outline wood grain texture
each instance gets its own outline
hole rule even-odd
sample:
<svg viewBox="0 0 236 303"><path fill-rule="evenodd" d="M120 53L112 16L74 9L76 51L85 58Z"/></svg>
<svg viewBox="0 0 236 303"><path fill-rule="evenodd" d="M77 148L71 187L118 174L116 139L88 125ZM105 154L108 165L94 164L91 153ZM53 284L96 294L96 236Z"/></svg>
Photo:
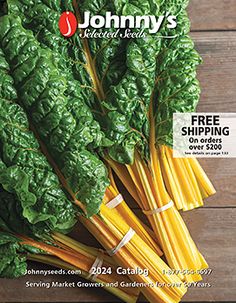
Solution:
<svg viewBox="0 0 236 303"><path fill-rule="evenodd" d="M236 225L235 221L236 217L236 209L227 208L223 209L199 209L192 212L188 212L183 214L189 230L203 255L204 255L210 267L213 271L210 276L205 276L203 282L207 282L211 284L211 287L207 288L199 288L197 287L191 288L184 298L184 301L198 302L205 301L215 301L228 302L236 300L236 257L235 253L236 249Z"/></svg>
<svg viewBox="0 0 236 303"><path fill-rule="evenodd" d="M198 31L201 30L236 30L236 0L190 0L190 4L188 9L191 22L192 26L192 30Z"/></svg>
<svg viewBox="0 0 236 303"><path fill-rule="evenodd" d="M196 286L189 289L182 302L220 301L225 302L234 301L236 297L236 258L235 254L236 246L236 209L230 209L199 209L192 212L183 213L183 216L188 226L193 238L196 242L200 250L209 263L209 267L213 269L212 274L204 277L203 281ZM28 276L15 280L1 280L0 287L0 298L1 302L7 301L8 302L105 302L120 302L115 297L100 289L76 288L64 289L25 288L26 281L37 282L42 281L46 282L55 281L82 281L82 279L69 276L58 276ZM84 228L79 226L76 233L74 232L73 236L78 235L81 241L96 245L95 240L86 232ZM211 287L200 287L203 283L209 283ZM44 268L40 266L34 266L34 268ZM140 215L140 211L136 211L137 215Z"/></svg>
<svg viewBox="0 0 236 303"><path fill-rule="evenodd" d="M198 74L198 78L200 82L202 91L201 97L198 108L198 112L236 112L236 32L210 32L192 33L192 36L196 44L196 48L200 53L203 59L203 64L199 67ZM217 190L217 194L205 200L205 206L213 207L214 206L236 206L236 158L232 159L201 159L201 163Z"/></svg>
<svg viewBox="0 0 236 303"><path fill-rule="evenodd" d="M235 92L236 74L236 32L203 32L201 33L192 33L192 36L195 42L197 48L203 59L203 63L198 70L198 78L200 82L202 91L201 98L198 108L198 111L209 112L215 111L216 112L236 112L236 96Z"/></svg>
<svg viewBox="0 0 236 303"><path fill-rule="evenodd" d="M236 185L235 187L236 181L236 158L230 159L200 159L200 162L213 184L216 189L216 194L204 200L204 208L213 207L236 207Z"/></svg>

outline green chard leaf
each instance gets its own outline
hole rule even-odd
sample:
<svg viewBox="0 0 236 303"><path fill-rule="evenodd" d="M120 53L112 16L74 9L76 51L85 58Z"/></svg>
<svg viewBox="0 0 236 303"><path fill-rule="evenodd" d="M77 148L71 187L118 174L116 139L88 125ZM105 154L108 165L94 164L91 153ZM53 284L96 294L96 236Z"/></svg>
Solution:
<svg viewBox="0 0 236 303"><path fill-rule="evenodd" d="M99 100L103 110L99 121L106 135L114 144L106 151L110 157L119 162L129 164L133 163L135 148L139 148L142 154L148 157L148 144L149 128L148 113L150 97L155 81L156 57L160 47L160 43L155 36L148 34L148 30L144 29L146 36L133 39L110 39L113 44L116 42L119 47L110 51L106 44L102 49L99 44L104 43L104 39L95 39L91 38L87 39L93 62L95 61L95 68L99 84L103 92L103 98ZM112 11L118 15L141 15L158 14L159 10L159 5L158 1L151 1L140 2L131 0L119 5L119 10ZM78 3L77 8L82 15L86 10ZM105 14L105 10L108 11L105 6L104 11L98 10L94 13ZM107 62L106 52L112 54Z"/></svg>
<svg viewBox="0 0 236 303"><path fill-rule="evenodd" d="M21 276L25 274L27 269L26 259L24 255L23 253L22 255L23 249L20 244L20 240L9 233L0 231L0 277L3 278L16 278Z"/></svg>
<svg viewBox="0 0 236 303"><path fill-rule="evenodd" d="M24 234L29 236L33 236L40 237L46 233L50 232L49 226L43 221L39 222L35 224L31 224L23 215L23 209L20 201L15 194L10 193L1 187L0 188L0 229L6 231L16 233Z"/></svg>
<svg viewBox="0 0 236 303"><path fill-rule="evenodd" d="M160 40L154 35L149 34L148 30L144 29L145 37L129 39L126 49L125 58L126 73L110 87L106 94L106 101L117 109L118 115L122 115L123 119L127 126L124 132L110 131L110 135L115 143L108 155L115 160L121 163L129 164L133 163L134 157L134 150L137 148L145 158L149 158L148 153L149 124L148 115L150 99L155 82L156 59L160 46ZM149 15L153 14L157 15L159 11L159 1L146 1L142 4L137 1L131 1L123 8L122 15ZM113 119L114 123L113 129L117 122Z"/></svg>
<svg viewBox="0 0 236 303"><path fill-rule="evenodd" d="M164 144L172 146L173 141L172 137L173 133L173 113L180 112L191 112L195 111L200 95L200 88L199 83L196 78L196 71L197 67L201 62L201 58L194 48L194 44L189 35L190 25L186 10L189 1L170 0L164 1L161 7L162 12L168 11L177 16L177 25L176 29L169 30L165 27L161 30L160 34L164 36L177 36L172 39L163 39L160 52L157 58L157 84L155 89L154 108L156 131L156 144Z"/></svg>
<svg viewBox="0 0 236 303"><path fill-rule="evenodd" d="M119 162L128 164L133 162L134 147L148 160L149 155L148 144L150 128L148 114L151 99L154 98L154 111L156 130L156 140L157 144L167 144L172 146L172 133L173 113L178 112L190 112L195 111L199 100L200 90L199 84L196 78L196 69L202 59L194 48L194 44L188 34L190 30L190 24L186 10L189 1L169 0L156 2L154 7L152 1L145 1L145 8L137 5L137 1L129 1L130 7L133 4L131 15L144 15L153 14L157 16L164 15L168 12L172 15L177 15L177 25L176 29L169 29L164 22L161 31L156 34L152 34L146 33L146 38L130 39L126 49L126 72L116 85L112 85L106 94L106 99L107 107L113 107L122 115L121 117L115 113L111 118L116 126L117 124L115 120L117 116L124 124L128 125L136 133L131 145L128 137L135 134L129 130L128 135L123 138L116 135L120 133L116 131L110 132L114 137L110 137L115 143L108 153L115 160ZM128 149L130 157L123 157L123 148L124 144L126 152ZM112 122L108 128L112 130ZM170 35L175 38L169 39Z"/></svg>
<svg viewBox="0 0 236 303"><path fill-rule="evenodd" d="M10 69L1 45L0 50L0 147L0 183L4 189L16 195L20 201L23 215L31 224L45 224L49 229L64 230L70 229L75 224L75 211L71 203L67 198L61 188L58 178L39 149L39 145L33 134L29 129L28 120L23 110L17 103L18 101L13 79L10 75ZM15 40L1 37L1 43L5 43L6 47L11 47L14 53L17 47L11 43ZM1 18L1 30L7 30L3 25L9 17L5 16Z"/></svg>
<svg viewBox="0 0 236 303"><path fill-rule="evenodd" d="M8 0L9 13L14 14L21 17L23 26L28 29L32 30L36 38L40 43L43 48L47 47L53 50L53 55L57 62L60 73L68 79L72 80L77 89L82 88L79 92L82 96L85 103L93 105L94 109L101 110L97 97L93 89L93 80L92 76L87 70L87 55L82 41L77 32L73 37L66 39L61 35L58 26L58 21L62 12L66 10L74 10L72 3L72 1L57 1L37 0L33 2L20 0ZM97 54L96 64L102 64L101 73L104 73L104 82L105 80L105 71L109 65L109 60L113 57L118 48L121 52L123 45L115 39L97 39L97 43L93 43L92 47L93 55ZM90 1L81 1L79 5L85 10L89 10L92 15L105 10L114 11L113 2L106 0L102 0L95 3L95 4ZM115 4L118 5L119 1Z"/></svg>
<svg viewBox="0 0 236 303"><path fill-rule="evenodd" d="M0 19L0 45L9 66L9 71L14 81L14 85L17 92L19 103L27 113L40 139L46 147L50 155L64 177L68 186L78 200L85 204L87 211L88 217L98 212L106 189L109 183L106 168L102 161L97 157L94 150L109 143L101 132L99 124L95 121L89 108L84 102L80 87L66 69L63 74L58 62L55 57L58 53L53 53L47 48L42 48L33 35L31 31L24 29L21 24L21 20L13 15L5 16ZM68 72L68 77L64 77Z"/></svg>
<svg viewBox="0 0 236 303"><path fill-rule="evenodd" d="M110 156L122 163L133 163L135 145L139 145L143 151L147 145L148 129L148 119L147 115L150 95L154 84L156 62L155 58L159 45L155 38L150 35L146 38L132 39L81 39L77 33L72 38L66 39L60 35L57 22L63 9L74 10L71 1L64 1L62 7L57 1L53 7L50 1L37 1L32 4L22 0L16 1L8 0L9 11L22 17L24 27L31 29L42 46L51 48L55 54L59 54L60 59L57 61L63 62L58 65L62 72L67 70L69 75L76 79L80 92L84 100L89 106L94 116L113 145L106 149ZM112 1L102 0L95 3L90 1L80 1L76 8L76 13L81 16L85 11L89 11L92 15L99 14L104 15L107 10L113 13L127 15L131 13L140 15L158 11L159 7L156 1L148 1L141 5L135 1ZM89 67L92 63L92 73ZM114 32L113 28L109 31Z"/></svg>
<svg viewBox="0 0 236 303"><path fill-rule="evenodd" d="M9 228L2 230L2 226L0 225L1 229L0 232L0 278L17 278L26 274L27 268L27 264L26 262L28 253L39 254L45 254L48 253L38 248L24 243L20 236L13 234L11 229L8 233ZM11 201L16 201L15 197L11 194L4 192L8 197ZM11 221L7 223L11 225ZM0 219L0 223L1 225L1 217ZM15 218L20 219L16 217L16 215ZM22 229L19 230L22 231ZM1 194L2 196L2 191ZM2 216L2 211L1 214Z"/></svg>
<svg viewBox="0 0 236 303"><path fill-rule="evenodd" d="M110 63L111 68L106 71L108 82L103 81L104 77L99 78L104 91L105 108L113 108L106 112L106 119L102 116L101 124L108 138L113 141L113 146L109 148L108 155L115 160L121 163L133 164L135 148L138 148L142 154L148 157L148 144L149 128L148 113L150 96L155 80L156 56L160 44L156 37L148 34L146 29L146 37L133 39L120 39L125 43L122 47L123 52L117 52L112 59ZM157 1L146 1L142 4L135 1L127 1L117 15L148 15L152 12L157 14L159 10L159 6ZM99 76L100 72L99 65L96 65L96 70ZM89 44L94 43L96 39L88 39ZM123 70L117 77L115 70Z"/></svg>

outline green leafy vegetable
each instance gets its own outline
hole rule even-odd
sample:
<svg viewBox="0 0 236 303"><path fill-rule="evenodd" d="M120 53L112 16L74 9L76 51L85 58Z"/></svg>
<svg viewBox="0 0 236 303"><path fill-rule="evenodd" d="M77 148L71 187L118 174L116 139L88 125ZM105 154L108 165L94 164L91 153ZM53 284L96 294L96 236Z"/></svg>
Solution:
<svg viewBox="0 0 236 303"><path fill-rule="evenodd" d="M1 187L0 188L0 229L6 231L10 232L23 234L31 236L35 236L39 237L44 234L48 233L50 230L49 226L42 221L35 224L31 224L23 215L23 209L19 200L15 195L8 192Z"/></svg>
<svg viewBox="0 0 236 303"><path fill-rule="evenodd" d="M177 26L175 30L169 30L164 27L160 34L166 37L171 36L177 36L172 39L163 39L160 52L157 58L157 66L156 79L157 77L156 93L154 105L154 109L156 128L156 144L166 144L172 146L173 125L173 113L178 112L192 112L196 110L196 107L199 100L200 92L199 84L196 78L196 69L202 59L194 48L194 44L188 34L190 30L190 23L186 12L186 8L189 1L168 0L163 2L161 9L163 12L168 11L177 16Z"/></svg>
<svg viewBox="0 0 236 303"><path fill-rule="evenodd" d="M21 276L25 274L26 272L27 267L26 260L25 256L22 254L23 250L20 244L19 245L20 240L17 238L8 233L0 231L0 277L5 278L16 278Z"/></svg>
<svg viewBox="0 0 236 303"><path fill-rule="evenodd" d="M33 30L36 37L42 46L50 47L55 54L60 53L59 67L62 73L66 70L78 81L84 101L89 105L95 117L100 124L107 137L113 142L113 146L109 147L108 152L111 156L121 162L133 162L134 147L138 144L144 151L146 143L145 138L148 134L148 122L147 118L148 100L153 83L152 75L155 71L155 57L159 44L154 37L149 36L143 39L94 39L82 40L77 33L71 39L65 39L60 35L57 23L62 9L58 3L52 6L50 1L37 2L33 5L27 2L9 0L9 11L21 16L25 27ZM134 1L125 2L99 1L95 4L90 1L82 1L79 5L79 14L89 10L92 15L103 14L107 11L114 13L127 15L131 12L137 14L148 14L152 11L158 12L158 5L151 1L141 6ZM72 10L71 1L64 1L64 8Z"/></svg>
<svg viewBox="0 0 236 303"><path fill-rule="evenodd" d="M128 39L109 39L113 41L119 41L121 46L110 51L106 44L103 48L99 48L99 41L104 39L86 39L90 49L83 50L87 53L90 52L93 62L95 62L95 70L98 80L99 85L104 93L101 99L98 95L98 100L102 109L100 115L96 117L100 123L106 135L113 143L112 147L107 151L110 157L119 162L128 164L133 163L135 148L139 148L140 152L148 158L148 142L149 131L148 112L151 93L154 85L156 64L156 56L159 50L160 42L155 35L148 34L148 30L144 29L146 35L144 38ZM147 1L143 2L130 0L119 6L120 9L114 12L119 15L148 15L153 14L157 15L159 11L159 5L158 1ZM81 14L87 11L78 2L74 9ZM102 14L106 11L101 11L97 9L94 14ZM111 54L107 63L106 51ZM102 66L106 67L103 72ZM86 4L91 1L85 1ZM105 64L101 63L105 60Z"/></svg>
<svg viewBox="0 0 236 303"><path fill-rule="evenodd" d="M68 74L68 80L61 75L61 69L57 68L56 54L52 54L48 49L42 49L31 32L26 30L22 27L20 19L13 16L3 16L0 21L1 26L0 30L1 48L7 61L19 98L19 103L24 107L35 127L40 138L45 144L64 177L69 187L74 194L76 198L86 205L86 209L89 216L97 213L108 183L107 171L105 165L99 159L93 151L93 149L109 144L100 130L98 123L94 121L93 117L88 107L83 103L81 90Z"/></svg>
<svg viewBox="0 0 236 303"><path fill-rule="evenodd" d="M66 197L60 186L58 179L45 158L39 149L39 145L33 134L29 129L28 121L26 116L21 107L17 103L17 94L13 85L13 81L5 55L1 48L0 53L0 92L0 141L1 145L0 156L0 182L4 189L16 194L20 201L23 212L23 216L31 223L35 224L43 221L48 228L54 228L58 230L66 230L71 228L75 222L75 212L71 203ZM10 48L12 41L5 38L0 40L5 42ZM1 29L3 29L3 22L1 22ZM5 19L9 17L1 17Z"/></svg>
<svg viewBox="0 0 236 303"><path fill-rule="evenodd" d="M148 116L150 101L154 96L154 109L156 129L157 144L172 144L172 113L178 111L183 112L195 110L199 97L200 90L196 77L196 66L200 63L200 59L188 34L189 30L189 20L186 13L187 1L172 0L162 1L108 1L104 0L92 2L88 0L81 1L77 4L71 1L64 1L62 5L59 1L37 1L33 4L22 0L8 0L9 11L22 17L24 26L33 30L38 40L42 46L51 48L54 52L61 54L59 67L62 71L67 70L69 75L78 81L84 101L88 104L107 137L112 141L113 145L106 149L110 157L119 162L129 164L133 162L135 146L145 158L149 158L148 143L150 128ZM64 9L75 10L79 19L86 10L92 15L99 14L104 15L107 10L115 14L122 15L163 15L167 12L177 16L177 29L168 29L164 23L160 32L154 35L146 32L146 38L128 39L81 39L78 34L67 40L60 35L57 24L60 14ZM168 39L169 35L175 38Z"/></svg>
<svg viewBox="0 0 236 303"><path fill-rule="evenodd" d="M177 25L176 29L168 29L165 23L164 23L160 32L155 35L146 33L146 38L131 39L127 45L125 55L126 59L125 63L126 67L126 71L118 81L110 87L105 96L106 102L106 106L116 111L107 113L108 127L108 136L114 143L113 147L109 150L109 155L115 160L119 162L129 164L133 162L135 148L148 159L149 157L148 142L150 130L148 115L151 100L153 100L156 130L156 140L157 144L167 144L172 146L172 121L174 112L188 112L195 111L199 99L200 91L199 83L196 79L196 69L201 60L198 54L194 48L194 44L188 34L190 30L190 25L186 10L189 1L168 0L166 1L155 2L156 6L155 8L152 1L145 1L146 6L143 7L136 1L128 3L132 6L133 11L132 15L165 15L167 11L172 15L177 15ZM116 123L122 121L123 125L122 132L118 128L121 123ZM129 155L126 157L124 151ZM114 121L114 128L112 121Z"/></svg>
<svg viewBox="0 0 236 303"><path fill-rule="evenodd" d="M168 29L165 23L163 25L161 31L155 35L146 33L146 38L130 39L123 54L125 57L125 71L120 78L114 77L115 81L111 81L109 89L105 89L105 98L106 104L102 103L104 108L110 109L106 115L105 123L100 121L103 126L107 136L115 143L109 150L109 155L115 160L119 162L129 164L133 162L135 148L139 150L142 155L149 159L148 143L150 130L148 115L151 100L153 99L156 129L156 138L157 144L165 144L172 145L172 121L174 112L189 112L195 110L199 98L200 90L198 81L196 79L196 67L202 61L194 48L194 44L188 34L190 30L190 25L186 10L189 1L168 0L164 1L146 1L143 7L140 2L134 1L129 1L122 11L123 15L129 11L131 15L165 15L167 11L172 15L177 15L177 25L176 29ZM89 39L89 45L94 44L96 39ZM99 76L99 68L97 65L97 72Z"/></svg>

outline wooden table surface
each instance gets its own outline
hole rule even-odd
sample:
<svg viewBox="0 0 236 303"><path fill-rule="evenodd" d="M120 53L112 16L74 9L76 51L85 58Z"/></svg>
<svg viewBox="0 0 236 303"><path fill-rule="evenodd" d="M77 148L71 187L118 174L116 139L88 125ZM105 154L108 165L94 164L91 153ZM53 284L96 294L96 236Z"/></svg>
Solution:
<svg viewBox="0 0 236 303"><path fill-rule="evenodd" d="M201 163L217 189L217 194L206 200L203 208L184 213L183 216L196 243L208 262L213 271L211 275L204 278L204 282L209 282L212 286L208 288L191 288L183 299L183 302L211 302L215 301L229 302L236 301L236 159L201 159ZM189 8L189 12L192 23L192 36L200 53L205 61L199 68L199 79L201 83L202 93L198 111L209 112L236 112L236 0L192 0ZM0 279L0 302L120 302L118 299L101 289L61 289L25 288L25 281L49 281L53 280L62 281L73 281L74 278L59 276L55 277L49 276L45 278L41 276L28 276L15 280ZM99 246L90 234L79 225L77 231L79 235L87 244ZM140 216L140 211L131 203L132 208Z"/></svg>

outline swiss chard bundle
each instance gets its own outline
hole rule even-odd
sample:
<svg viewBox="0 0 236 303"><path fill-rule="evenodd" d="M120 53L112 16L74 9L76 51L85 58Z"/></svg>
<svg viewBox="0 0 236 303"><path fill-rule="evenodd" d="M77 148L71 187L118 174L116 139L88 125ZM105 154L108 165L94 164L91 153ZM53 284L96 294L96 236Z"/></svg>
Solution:
<svg viewBox="0 0 236 303"><path fill-rule="evenodd" d="M53 54L46 48L46 44L43 43L45 37L37 31L37 36L44 48L41 47L28 30L24 32L19 19L12 24L9 18L9 24L6 24L6 28L14 27L10 31L9 35L13 35L20 31L22 42L29 48L34 48L34 52L30 53L26 61L21 50L14 57L14 61L24 61L12 75L16 84L16 88L20 97L20 102L28 113L32 122L32 127L36 128L43 149L58 174L61 181L77 204L90 216L98 211L107 186L109 182L105 165L99 159L96 153L100 148L110 144L110 141L106 139L100 129L98 124L94 119L88 107L83 100L82 89L73 75L72 69L62 68L62 63L59 62L59 51L55 48ZM160 253L160 249L124 203L119 208L126 208L121 213L123 214L129 212L125 219L131 216L130 225L142 236ZM35 65L30 66L30 75L28 80L27 74L22 80L18 75L28 68L27 64L32 59ZM62 46L63 41L55 39L57 47ZM6 47L5 52L11 58L11 49ZM35 23L34 30L43 29L40 22L37 27ZM111 189L110 197L117 195L115 190ZM41 3L39 9L45 8L48 12L48 7ZM9 63L14 70L14 62L10 60ZM66 59L66 55L61 55L62 58ZM14 41L17 45L20 41ZM25 49L24 44L21 49ZM21 9L25 8L22 4Z"/></svg>
<svg viewBox="0 0 236 303"><path fill-rule="evenodd" d="M83 102L99 106L99 102L96 103L96 95L92 89L93 75L89 74L90 64L86 61L86 57L79 39L76 35L68 41L60 36L57 22L60 15L61 6L59 2L41 2L31 3L19 1L8 1L8 11L21 16L24 27L32 29L36 38L40 43L43 48L50 47L53 51L53 58L57 63L57 68L60 74L69 79L68 84L68 88L72 85L78 92L77 97L81 102L80 108L76 107L78 100L71 104L71 108L73 107L73 112L76 113L75 122L79 125L84 125L85 120L84 116L90 117L91 115ZM65 166L73 177L73 183L68 182L67 188L73 196L73 192L79 193L77 197L83 202L86 201L86 189L90 195L89 189L94 193L98 190L91 181L85 189L85 185L89 177L93 176L97 183L102 187L103 183L101 182L102 170L101 162L96 164L100 166L101 171L97 170L99 174L94 174L90 163L88 162L89 170L84 179L80 172L81 166L86 165L87 161L82 164L77 161L68 161ZM125 219L129 219L131 226L141 235L160 253L160 250L145 230L128 209L124 202L119 207L122 209L121 214L126 214ZM112 40L107 41L99 40L102 44L99 56L104 56L108 59L116 48L123 49L123 44L117 43ZM86 132L80 131L80 137L77 137L77 144L73 146L73 151L75 158L81 148L81 144L85 141L88 132L94 133L94 129L98 125L94 122L95 127L92 123L87 125ZM52 153L56 156L59 168L66 178L60 159L64 157L64 150L62 145L58 153ZM97 143L94 139L92 143L84 142L85 148L93 149L93 153ZM111 2L107 2L105 6L101 3L104 10L109 8L114 11L116 8ZM50 152L52 143L44 137L42 132L41 139L46 143ZM101 133L103 149L105 145L111 145L112 142L104 138ZM37 129L41 129L41 121L31 119L37 125ZM57 137L65 141L64 133L60 132ZM39 115L40 108L34 108L34 116ZM50 129L50 120L45 126L44 124L44 129ZM81 108L85 108L84 115L80 115ZM69 113L65 111L60 114L67 117ZM84 2L83 5L88 8L89 3ZM98 111L91 109L95 116ZM27 109L31 116L31 107ZM90 214L89 206L85 210ZM102 198L98 195L96 201ZM114 196L116 191L111 189ZM71 160L72 156L66 157ZM97 59L97 62L104 62ZM95 210L98 211L98 204ZM91 203L91 207L95 204ZM130 216L133 216L131 221Z"/></svg>
<svg viewBox="0 0 236 303"><path fill-rule="evenodd" d="M198 54L193 50L193 44L188 36L189 26L185 10L187 2L180 4L174 1L169 1L159 4L148 1L139 6L136 2L130 1L125 5L117 7L113 3L112 12L126 15L132 10L132 14L156 14L171 11L177 16L178 28L174 31L175 39L168 41L171 31L166 31L165 27L156 35L151 35L147 33L145 38L107 41L98 42L94 39L82 40L77 34L72 38L67 40L68 57L73 60L70 67L73 72L73 77L85 87L85 93L90 92L90 98L86 101L107 137L113 145L103 149L104 156L117 172L125 179L125 183L138 198L140 205L148 216L165 253L170 266L177 269L189 268L196 271L207 266L192 240L180 216L173 207L162 215L158 216L158 209L169 203L170 197L166 190L169 181L167 177L165 185L161 171L161 165L157 149L159 142L171 145L171 137L170 126L172 122L172 115L175 110L189 111L195 108L199 95L199 86L195 78L196 74L196 66L200 61ZM45 32L40 26L38 12L44 13L49 7L42 5L36 5L36 13L28 14L29 8L23 8L13 3L9 11L20 11L24 16L23 21L25 26L35 31L41 44L46 45L56 51L63 49L61 42L57 43L57 46L47 43ZM80 22L81 15L88 7L92 14L99 13L103 14L112 4L104 2L98 6L90 6L86 0L79 7L74 0L73 8ZM77 46L84 56L81 61L74 62L69 43ZM117 73L112 72L119 56L123 62L121 71ZM56 36L55 22L50 25L52 19L44 24ZM197 274L184 278L190 281L201 279ZM60 11L60 5L56 8L49 4L50 12ZM115 161L127 166L123 168L118 166L111 161ZM173 193L173 187L169 186L171 196ZM180 229L180 233L175 230L176 224ZM176 245L175 250L172 244L173 240ZM191 175L194 178L193 169ZM177 102L180 98L181 104ZM196 185L198 180L194 180Z"/></svg>
<svg viewBox="0 0 236 303"><path fill-rule="evenodd" d="M101 126L106 136L110 141L109 148L103 148L103 153L107 159L111 159L123 164L133 164L137 149L146 162L150 162L150 132L155 128L155 141L161 164L162 174L169 193L178 208L186 210L202 205L202 198L214 193L213 187L197 162L185 161L173 159L170 151L168 155L159 145L172 146L172 118L174 112L187 112L195 110L199 97L200 91L199 84L196 78L196 68L201 60L194 48L193 42L188 35L190 24L185 10L188 2L169 1L161 2L146 1L142 4L134 1L123 2L102 1L94 4L89 1L81 1L78 5L75 1L53 2L49 1L30 3L23 1L16 1L8 0L9 12L14 13L21 16L25 27L32 29L41 45L51 48L58 59L61 72L68 71L68 75L76 80L84 100L90 108L94 116ZM104 15L106 11L119 15L164 15L167 11L177 16L177 29L168 29L164 24L158 34L151 34L145 29L145 38L127 39L116 38L112 39L81 39L77 33L69 39L65 39L60 35L57 22L61 12L66 9L74 10L80 23L84 12L89 11L92 16L97 14ZM135 188L129 183L128 190L136 197ZM187 180L183 185L179 180L183 177ZM150 117L150 108L153 108L153 117ZM114 27L108 30L114 32Z"/></svg>
<svg viewBox="0 0 236 303"><path fill-rule="evenodd" d="M202 198L215 192L210 182L195 159L173 159L172 154L172 113L194 111L199 98L200 90L196 75L196 69L201 60L189 35L189 22L186 12L187 1L170 0L166 1L88 1L44 1L8 0L8 15L0 19L0 47L3 94L13 94L6 98L2 96L2 102L4 127L0 132L0 140L5 148L1 152L0 181L5 189L18 195L24 218L32 223L60 229L52 217L43 216L48 200L40 200L44 188L46 195L60 195L61 210L74 212L70 199L91 219L80 216L80 220L108 251L113 251L132 228L136 233L126 247L121 248L113 258L124 267L141 265L150 269L150 277L132 276L132 280L146 283L155 281L178 282L178 277L163 278L162 271L166 266L153 251L160 252L152 237L147 234L147 228L142 225L128 208L116 189L112 176L108 174L101 157L113 168L148 217L170 266L178 270L190 269L195 273L187 276L180 274L181 280L194 281L201 279L198 270L207 267L206 262L197 249L172 201L180 209L186 210L202 205ZM62 38L58 28L58 19L64 10L74 11L79 22L83 22L83 13L88 11L93 15L103 15L108 11L117 15L163 15L167 12L177 16L177 29L167 29L165 23L157 34L151 34L144 27L145 37L130 39L84 39L77 32L70 38ZM185 292L184 288L164 289L142 289L149 301L177 302ZM46 180L39 179L34 166L40 170L42 176L47 176ZM24 112L26 112L34 135L29 130ZM33 219L39 206L40 220ZM70 201L61 189L56 174ZM17 112L25 118L19 120ZM17 143L8 145L8 140ZM45 157L41 154L37 140ZM12 114L6 118L6 111ZM93 215L100 210L100 216ZM14 130L15 137L10 140Z"/></svg>
<svg viewBox="0 0 236 303"><path fill-rule="evenodd" d="M131 280L146 283L167 282L163 288L143 288L142 291L151 302L168 300L178 302L186 291L185 286L169 288L168 283L175 285L181 282L178 276L165 277L162 272L169 269L149 244L154 242L130 210L131 217L128 221L133 225L138 222L137 234L123 219L127 214L123 199L121 208L112 209L101 203L108 181L106 168L96 152L110 144L110 140L106 140L99 128L98 122L94 121L88 107L81 100L84 95L78 93L74 78L70 75L65 78L66 70L62 71L60 62L56 59L57 53L53 54L49 49L39 43L31 32L22 27L21 20L14 15L10 15L0 18L0 47L10 69L9 73L14 81L14 85L16 89L20 106L28 115L31 126L44 154L49 161L60 180L63 188L74 202L79 206L83 213L92 217L88 219L81 215L80 219L95 236L110 254L115 250L114 257L120 266L134 268L141 266L142 269L147 268L150 272L148 277L140 275L130 275ZM104 200L109 201L115 199L118 192L111 187L106 192ZM132 230L132 236L128 245L119 249L119 245ZM100 205L100 216L91 216L99 210ZM11 191L4 183L6 190ZM87 124L85 117L89 119ZM22 163L23 169L26 163ZM82 131L87 127L86 132ZM23 188L20 183L19 188Z"/></svg>

